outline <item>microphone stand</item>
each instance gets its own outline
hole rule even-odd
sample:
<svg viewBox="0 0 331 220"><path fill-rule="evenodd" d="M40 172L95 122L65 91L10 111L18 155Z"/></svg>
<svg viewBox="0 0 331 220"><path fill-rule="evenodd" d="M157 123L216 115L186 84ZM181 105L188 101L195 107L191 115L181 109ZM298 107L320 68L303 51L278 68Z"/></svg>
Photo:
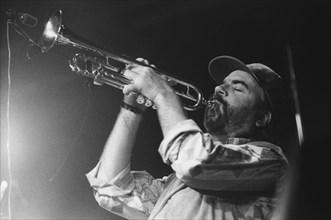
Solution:
<svg viewBox="0 0 331 220"><path fill-rule="evenodd" d="M30 46L36 46L41 49L41 45L40 45L31 38L23 29L23 28L18 25L17 22L18 19L9 19L8 22L16 32L30 43ZM30 58L28 54L27 52L27 56L30 60Z"/></svg>

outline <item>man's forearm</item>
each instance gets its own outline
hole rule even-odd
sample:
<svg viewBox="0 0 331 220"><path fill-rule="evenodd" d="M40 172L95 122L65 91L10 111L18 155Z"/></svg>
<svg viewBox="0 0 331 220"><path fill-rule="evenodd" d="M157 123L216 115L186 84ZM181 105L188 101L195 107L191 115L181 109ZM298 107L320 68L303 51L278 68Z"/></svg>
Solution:
<svg viewBox="0 0 331 220"><path fill-rule="evenodd" d="M98 174L98 178L108 181L112 179L118 175L129 163L133 145L135 140L136 135L142 116L134 113L125 109L121 109L117 119L114 127L105 145L104 150L101 157L101 163L100 168Z"/></svg>
<svg viewBox="0 0 331 220"><path fill-rule="evenodd" d="M158 96L157 103L158 108L157 110L159 119L163 134L165 136L171 128L181 121L186 120L187 118L186 114L183 108L178 96L172 91L172 92L161 94Z"/></svg>

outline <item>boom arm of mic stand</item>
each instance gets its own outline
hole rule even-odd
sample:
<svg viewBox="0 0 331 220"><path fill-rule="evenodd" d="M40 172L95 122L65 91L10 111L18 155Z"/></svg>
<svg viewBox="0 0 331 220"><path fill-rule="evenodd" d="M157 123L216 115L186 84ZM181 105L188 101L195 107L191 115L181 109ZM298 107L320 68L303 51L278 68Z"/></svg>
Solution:
<svg viewBox="0 0 331 220"><path fill-rule="evenodd" d="M33 40L32 39L23 29L24 28L21 28L15 21L11 21L9 18L8 23L12 25L13 29L21 36L27 40L28 40L31 45L36 46L39 48L41 48L41 46ZM27 53L28 59L29 57Z"/></svg>

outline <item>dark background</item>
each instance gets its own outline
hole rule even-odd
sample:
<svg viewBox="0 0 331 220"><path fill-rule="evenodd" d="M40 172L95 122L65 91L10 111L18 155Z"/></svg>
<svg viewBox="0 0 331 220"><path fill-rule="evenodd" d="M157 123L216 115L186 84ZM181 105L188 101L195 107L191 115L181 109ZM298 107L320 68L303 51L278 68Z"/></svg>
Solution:
<svg viewBox="0 0 331 220"><path fill-rule="evenodd" d="M33 39L38 40L49 17L60 8L63 12L63 21L70 30L101 47L123 53L133 58L144 57L159 67L198 86L207 98L213 91L215 84L208 75L207 66L211 59L219 55L233 55L246 63L260 62L269 66L290 82L289 65L286 47L291 48L301 111L305 142L303 146L299 147L293 129L288 144L294 149L288 152L295 175L295 179L289 201L289 219L328 219L330 201L329 136L330 126L330 4L326 1L283 2L279 1L94 1L1 1L1 180L8 180L8 159L6 149L7 127L6 123L8 84L8 58L6 22L6 9L28 13L38 18L38 27L23 27ZM87 79L69 70L68 61L77 50L57 45L50 52L42 54L35 48L27 49L29 44L11 28L9 35L11 52L10 147L13 182L12 195L12 217L26 219L115 219L120 218L98 207L85 176L97 163L105 142L116 118L122 98L122 91L108 86L90 87L86 85ZM146 170L156 177L161 177L170 173L171 169L162 163L157 148L162 136L155 111L149 109L145 114L133 154L132 167L137 170ZM188 113L200 126L203 110ZM1 203L1 213L7 215L7 193Z"/></svg>

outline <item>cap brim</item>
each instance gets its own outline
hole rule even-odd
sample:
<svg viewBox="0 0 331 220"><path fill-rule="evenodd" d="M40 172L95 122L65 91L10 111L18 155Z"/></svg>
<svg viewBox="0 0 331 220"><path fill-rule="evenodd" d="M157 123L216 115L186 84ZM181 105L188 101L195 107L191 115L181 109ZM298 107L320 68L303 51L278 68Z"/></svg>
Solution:
<svg viewBox="0 0 331 220"><path fill-rule="evenodd" d="M241 70L250 73L256 80L256 77L244 63L236 58L229 56L218 56L211 60L208 66L208 69L211 76L218 84L221 84L226 76L230 74L232 72L236 70Z"/></svg>

